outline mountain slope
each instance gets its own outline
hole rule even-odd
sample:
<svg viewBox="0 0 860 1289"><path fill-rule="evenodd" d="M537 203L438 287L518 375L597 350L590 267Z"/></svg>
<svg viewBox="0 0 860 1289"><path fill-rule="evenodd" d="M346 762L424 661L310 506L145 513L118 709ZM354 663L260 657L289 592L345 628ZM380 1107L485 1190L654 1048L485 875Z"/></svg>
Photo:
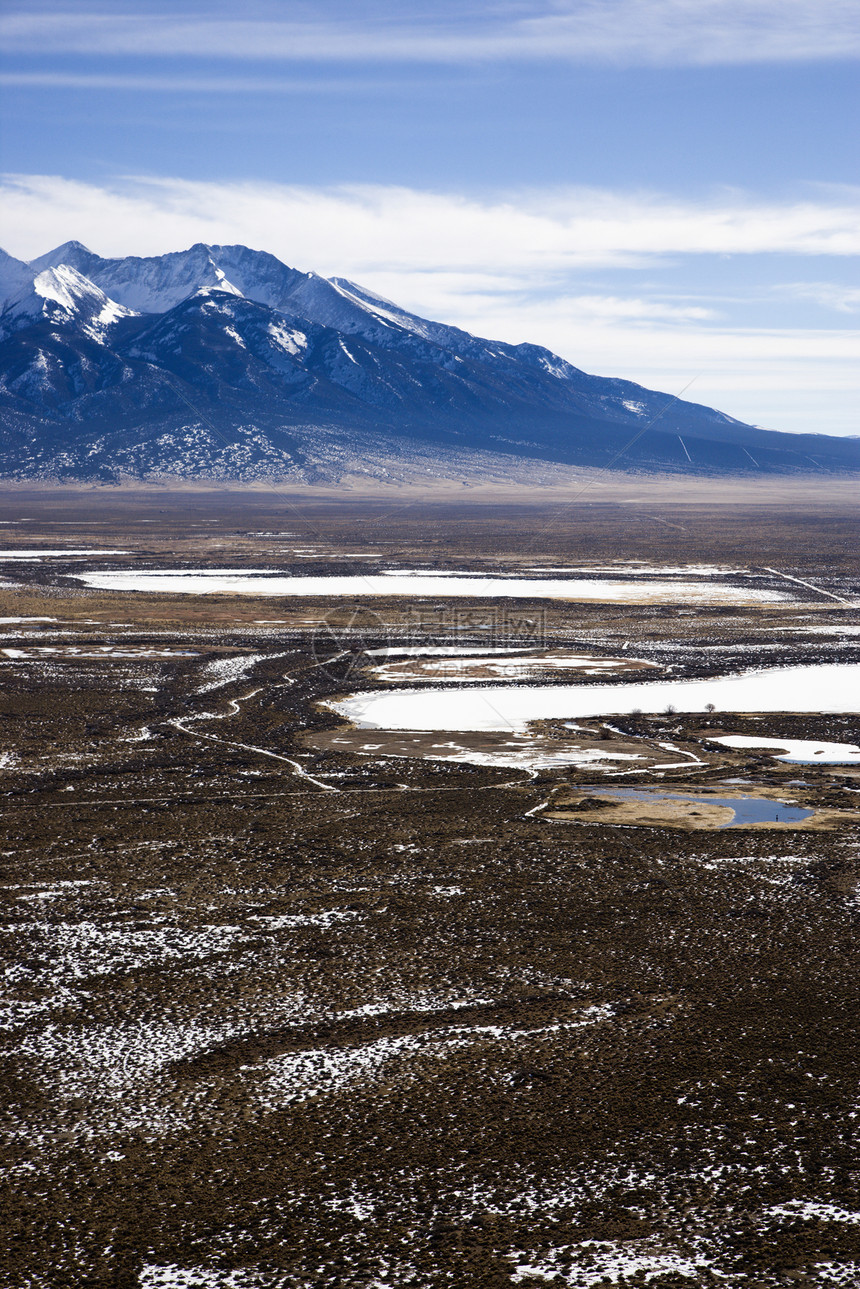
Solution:
<svg viewBox="0 0 860 1289"><path fill-rule="evenodd" d="M797 436L757 430L708 407L671 398L626 381L590 376L540 346L489 341L417 316L346 280L299 272L265 253L238 246L203 246L162 256L105 259L71 241L29 264L0 255L0 289L6 291L0 321L0 473L7 476L112 477L117 471L139 477L181 476L337 478L353 467L387 476L391 461L457 460L456 472L480 471L487 452L508 461L512 475L519 459L678 472L841 472L860 469L860 442L815 435Z"/></svg>

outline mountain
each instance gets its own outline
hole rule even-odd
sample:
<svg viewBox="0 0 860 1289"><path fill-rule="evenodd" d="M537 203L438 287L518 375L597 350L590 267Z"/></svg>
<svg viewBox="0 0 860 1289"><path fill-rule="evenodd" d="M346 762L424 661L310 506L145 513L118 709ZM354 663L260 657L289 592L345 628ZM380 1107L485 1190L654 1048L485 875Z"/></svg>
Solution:
<svg viewBox="0 0 860 1289"><path fill-rule="evenodd" d="M241 246L193 246L185 251L150 257L103 258L72 240L27 265L0 251L0 476L9 478L167 478L280 479L333 482L355 472L393 479L412 473L515 474L530 462L684 473L841 473L860 470L860 441L759 430L706 407L657 393L627 381L590 376L539 345L498 343L417 316L353 283L290 268L271 255Z"/></svg>
<svg viewBox="0 0 860 1289"><path fill-rule="evenodd" d="M4 250L0 249L0 300L5 301L11 299L18 293L26 289L32 282L35 275L33 269L27 264L7 254Z"/></svg>
<svg viewBox="0 0 860 1289"><path fill-rule="evenodd" d="M3 334L10 335L19 330L25 329L42 320L47 320L53 327L69 327L80 331L100 343L106 342L108 333L113 323L124 317L134 316L133 312L112 300L91 281L68 265L61 264L55 268L47 268L40 272L10 300L2 315Z"/></svg>

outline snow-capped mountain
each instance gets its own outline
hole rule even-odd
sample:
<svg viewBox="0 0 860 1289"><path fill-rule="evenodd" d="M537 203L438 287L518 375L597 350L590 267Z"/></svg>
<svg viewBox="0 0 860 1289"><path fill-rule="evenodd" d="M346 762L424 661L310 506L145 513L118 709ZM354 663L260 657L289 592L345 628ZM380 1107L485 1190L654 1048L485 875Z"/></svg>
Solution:
<svg viewBox="0 0 860 1289"><path fill-rule="evenodd" d="M36 274L31 281L9 300L2 313L2 326L6 334L31 326L37 321L46 320L58 327L67 326L78 327L86 336L103 343L112 324L126 317L134 316L134 311L112 300L90 280L68 265L61 264L54 268L47 268Z"/></svg>
<svg viewBox="0 0 860 1289"><path fill-rule="evenodd" d="M0 475L33 477L200 476L334 479L349 471L390 474L392 461L455 462L457 474L481 472L489 454L515 468L522 459L681 472L843 471L860 469L860 442L819 436L786 435L754 429L707 407L674 399L625 381L590 376L540 346L489 341L419 317L343 278L328 279L288 267L271 255L239 246L194 246L186 251L151 257L102 258L76 242L68 242L27 265L0 251L0 419Z"/></svg>

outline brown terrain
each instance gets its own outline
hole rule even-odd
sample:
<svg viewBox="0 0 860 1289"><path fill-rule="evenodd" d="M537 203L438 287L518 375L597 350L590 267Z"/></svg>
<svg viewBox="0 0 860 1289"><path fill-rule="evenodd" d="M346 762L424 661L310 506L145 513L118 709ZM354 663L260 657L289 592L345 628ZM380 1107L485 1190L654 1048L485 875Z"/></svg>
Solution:
<svg viewBox="0 0 860 1289"><path fill-rule="evenodd" d="M817 494L811 484L721 497L631 481L577 498L281 496L265 491L8 490L0 496L0 663L2 675L4 1180L0 1216L3 1289L264 1289L638 1285L758 1288L860 1284L859 1042L860 764L789 764L765 748L729 749L711 741L724 734L860 743L856 693L836 713L646 713L577 722L550 720L513 734L353 729L324 703L363 689L452 683L412 654L381 680L382 649L493 645L532 651L533 673L504 681L476 654L469 683L594 684L586 665L548 669L559 652L603 660L599 683L709 676L759 667L859 662L860 536L848 493ZM83 568L269 569L298 574L368 574L386 566L511 573L537 566L600 567L633 559L657 566L720 565L739 569L736 604L408 600L395 594L350 605L320 599L100 591L73 579ZM804 819L737 826L722 799L742 796L810 812ZM14 551L87 549L128 553L12 560ZM652 784L649 799L618 798L609 787ZM789 598L758 605L746 592L770 586ZM527 765L572 751L598 759Z"/></svg>

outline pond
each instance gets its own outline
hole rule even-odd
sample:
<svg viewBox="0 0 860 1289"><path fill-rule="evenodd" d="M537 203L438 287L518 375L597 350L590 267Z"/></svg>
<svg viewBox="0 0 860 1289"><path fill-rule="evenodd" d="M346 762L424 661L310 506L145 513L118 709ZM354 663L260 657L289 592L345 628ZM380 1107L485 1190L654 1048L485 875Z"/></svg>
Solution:
<svg viewBox="0 0 860 1289"><path fill-rule="evenodd" d="M667 799L699 804L712 805L730 808L734 813L732 819L720 828L739 827L761 823L798 823L814 815L814 810L788 805L778 801L755 797L720 797L710 794L699 796L669 792L659 789L608 788L604 785L593 785L577 791L592 791L601 795L630 800L655 801Z"/></svg>

